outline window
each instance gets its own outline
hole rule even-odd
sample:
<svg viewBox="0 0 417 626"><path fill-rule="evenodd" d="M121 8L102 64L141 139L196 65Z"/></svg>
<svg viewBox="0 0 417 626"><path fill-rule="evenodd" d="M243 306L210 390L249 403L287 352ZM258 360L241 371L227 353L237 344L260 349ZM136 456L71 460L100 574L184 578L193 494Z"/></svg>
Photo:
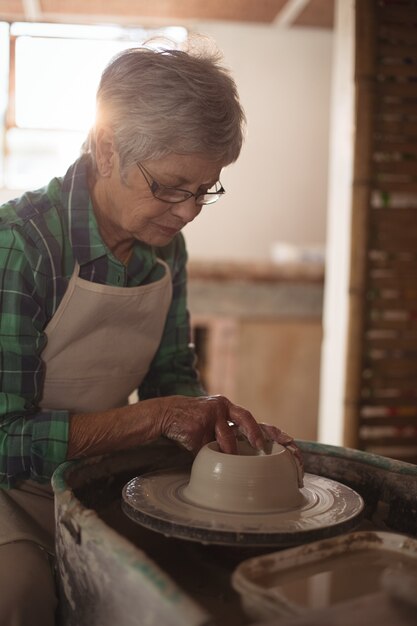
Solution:
<svg viewBox="0 0 417 626"><path fill-rule="evenodd" d="M155 30L109 26L86 26L59 24L14 23L10 24L0 23L0 112L2 122L0 168L0 186L15 190L37 188L47 183L53 176L62 175L79 154L81 146L94 119L95 105L95 94L102 70L113 55L129 47L140 45L151 38L155 46L167 41L179 45L187 38L187 31L181 27L171 27Z"/></svg>

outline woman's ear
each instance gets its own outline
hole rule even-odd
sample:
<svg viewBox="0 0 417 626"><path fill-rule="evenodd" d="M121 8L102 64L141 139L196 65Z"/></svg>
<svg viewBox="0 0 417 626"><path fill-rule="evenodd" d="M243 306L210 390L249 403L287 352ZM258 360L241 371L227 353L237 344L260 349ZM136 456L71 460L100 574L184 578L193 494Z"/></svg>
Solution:
<svg viewBox="0 0 417 626"><path fill-rule="evenodd" d="M98 173L102 177L110 177L115 163L115 153L113 133L110 128L102 126L97 130L96 139L96 161Z"/></svg>

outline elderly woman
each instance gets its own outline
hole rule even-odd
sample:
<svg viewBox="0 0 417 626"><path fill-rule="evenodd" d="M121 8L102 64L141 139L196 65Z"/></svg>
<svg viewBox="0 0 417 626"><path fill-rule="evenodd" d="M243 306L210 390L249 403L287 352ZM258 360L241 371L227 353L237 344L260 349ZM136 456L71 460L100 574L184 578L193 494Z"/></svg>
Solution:
<svg viewBox="0 0 417 626"><path fill-rule="evenodd" d="M225 192L220 180L222 168L236 160L241 148L244 117L233 80L215 57L176 51L155 52L144 48L127 50L114 59L103 73L97 96L97 118L81 156L62 178L54 178L47 187L2 206L0 230L1 321L0 468L3 488L0 492L0 624L53 625L56 601L53 577L53 499L49 484L54 469L64 460L131 448L164 435L194 453L205 443L216 438L223 452L235 453L237 428L255 448L262 448L266 434L287 445L293 440L273 427L261 427L250 413L223 397L206 396L194 367L195 357L189 341L189 320L186 303L186 250L181 230L198 215L204 206L218 201ZM136 389L141 401L128 404L127 397Z"/></svg>

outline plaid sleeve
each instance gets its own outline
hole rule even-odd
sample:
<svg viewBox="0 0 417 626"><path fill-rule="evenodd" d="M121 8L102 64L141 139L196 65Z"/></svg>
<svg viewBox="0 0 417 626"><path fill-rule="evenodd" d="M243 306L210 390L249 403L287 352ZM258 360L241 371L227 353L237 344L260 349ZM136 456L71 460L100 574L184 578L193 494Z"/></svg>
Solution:
<svg viewBox="0 0 417 626"><path fill-rule="evenodd" d="M0 487L13 487L16 480L30 478L42 482L49 481L54 471L66 458L68 435L68 412L64 411L44 412L32 415L26 415L22 412L7 416L3 416L3 403L5 394L1 393L0 404L2 412L0 431Z"/></svg>
<svg viewBox="0 0 417 626"><path fill-rule="evenodd" d="M42 300L42 266L40 256L32 242L26 240L17 227L0 228L0 305L1 309L0 324L0 486L12 486L17 479L31 478L42 481L49 479L55 468L66 458L69 414L64 411L50 412L38 412L38 404L42 387L43 369L40 355L45 343L43 329L45 322Z"/></svg>
<svg viewBox="0 0 417 626"><path fill-rule="evenodd" d="M187 255L183 236L176 237L173 254L165 259L171 267L173 284L173 295L164 330L163 336L158 350L152 362L148 373L139 388L139 395L140 399L172 395L200 396L207 394L200 383L198 372L196 368L196 356L190 337L190 322L187 307L187 298L186 283L187 279L186 268Z"/></svg>

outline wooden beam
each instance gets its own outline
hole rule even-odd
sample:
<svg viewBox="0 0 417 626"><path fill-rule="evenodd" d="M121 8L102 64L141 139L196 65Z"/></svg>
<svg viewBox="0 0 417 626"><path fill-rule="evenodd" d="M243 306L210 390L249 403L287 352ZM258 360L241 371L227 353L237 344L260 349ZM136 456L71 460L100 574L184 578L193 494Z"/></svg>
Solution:
<svg viewBox="0 0 417 626"><path fill-rule="evenodd" d="M334 24L334 0L311 0L299 14L293 22L292 26L312 27L326 29L332 29Z"/></svg>
<svg viewBox="0 0 417 626"><path fill-rule="evenodd" d="M22 0L23 7L25 19L29 21L42 21L42 13L40 4L40 0Z"/></svg>
<svg viewBox="0 0 417 626"><path fill-rule="evenodd" d="M356 130L354 154L354 176L352 206L351 264L350 269L348 341L346 372L344 431L344 445L353 448L358 447L359 413L362 373L364 321L365 316L366 296L367 258L372 167L372 133L375 95L376 39L375 6L374 1L364 2L356 0L356 47L355 70L356 98Z"/></svg>
<svg viewBox="0 0 417 626"><path fill-rule="evenodd" d="M298 16L305 8L308 4L310 0L288 0L285 5L279 13L275 21L276 24L281 27L286 27L291 25Z"/></svg>
<svg viewBox="0 0 417 626"><path fill-rule="evenodd" d="M144 18L173 19L177 20L186 19L199 19L252 22L271 23L284 5L287 0L229 0L225 2L221 0L208 0L204 2L200 0L158 0L158 2L149 2L149 0L87 0L40 0L43 12L47 15L59 15L68 14L84 16L100 16L104 19L118 16L124 20L128 18L137 22Z"/></svg>

